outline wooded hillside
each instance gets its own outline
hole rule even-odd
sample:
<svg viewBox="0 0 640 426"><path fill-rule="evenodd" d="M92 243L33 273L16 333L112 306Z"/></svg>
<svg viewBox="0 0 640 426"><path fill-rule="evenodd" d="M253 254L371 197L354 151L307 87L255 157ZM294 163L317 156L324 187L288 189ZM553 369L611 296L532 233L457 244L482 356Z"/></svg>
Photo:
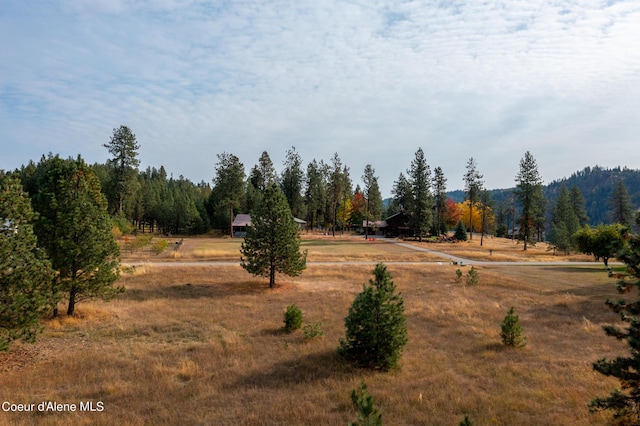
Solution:
<svg viewBox="0 0 640 426"><path fill-rule="evenodd" d="M611 169L597 166L591 167L586 167L582 170L574 173L568 178L564 178L552 181L544 186L544 193L549 207L556 201L563 183L569 188L576 186L581 190L586 202L586 209L589 220L589 224L594 225L611 222L611 215L610 199L616 185L621 178L628 191L633 209L640 208L640 170L617 167ZM497 203L512 204L514 188L490 190L493 200ZM465 193L461 190L448 192L448 194L455 202L463 202Z"/></svg>

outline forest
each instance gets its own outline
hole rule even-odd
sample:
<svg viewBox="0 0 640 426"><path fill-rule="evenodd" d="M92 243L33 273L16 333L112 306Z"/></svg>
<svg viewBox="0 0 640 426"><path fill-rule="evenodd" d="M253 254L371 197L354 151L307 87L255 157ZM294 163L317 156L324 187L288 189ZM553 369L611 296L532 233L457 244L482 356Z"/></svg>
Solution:
<svg viewBox="0 0 640 426"><path fill-rule="evenodd" d="M211 183L203 181L195 183L182 176L176 178L162 166L139 170L138 146L135 136L129 128L122 126L114 131L110 144L103 145L115 155L106 162L90 165L108 202L108 210L123 233L140 232L191 235L210 233L229 234L232 219L238 213L251 213L259 203L261 193L272 182L276 182L286 197L294 217L305 220L307 228L329 232L362 229L364 220L374 222L412 208L409 198L411 187L410 167L393 184L393 197L382 200L374 167L368 164L361 175L342 162L337 152L328 161L313 159L305 165L299 152L293 147L287 151L283 167L278 171L266 150L249 169L234 154L225 152L218 154ZM469 192L469 183L463 175L465 190L447 191L447 178L440 167L431 168L422 158L425 196L429 218L425 232L434 235L454 229L459 221L469 230L495 233L499 236L511 235L518 230L522 209L516 200L516 188L498 189L484 188L482 178L473 159L467 164L475 174L479 192L487 190L484 203ZM585 223L593 226L617 222L614 204L623 198L624 209L635 211L640 205L640 171L617 167L612 169L595 166L585 168L565 178L541 186L542 192L536 208L536 235L538 239L546 239L553 221L555 205L563 186L584 197ZM31 161L16 171L27 192L32 194L38 190L30 183L41 165L57 156L50 154L42 157L38 163ZM627 223L633 225L633 213Z"/></svg>

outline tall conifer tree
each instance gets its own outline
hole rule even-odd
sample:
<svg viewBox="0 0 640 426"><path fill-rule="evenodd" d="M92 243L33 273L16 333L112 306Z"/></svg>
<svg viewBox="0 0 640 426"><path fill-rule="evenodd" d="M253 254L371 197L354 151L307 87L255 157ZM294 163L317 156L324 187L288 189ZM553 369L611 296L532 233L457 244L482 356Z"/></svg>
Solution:
<svg viewBox="0 0 640 426"><path fill-rule="evenodd" d="M415 155L415 157L411 164L411 168L407 172L411 189L412 200L411 201L411 209L409 212L409 225L413 231L417 233L419 241L421 242L423 234L427 233L431 226L433 215L433 197L430 189L431 177L430 168L427 163L423 150L419 148Z"/></svg>
<svg viewBox="0 0 640 426"><path fill-rule="evenodd" d="M54 275L49 261L43 256L43 252L36 247L37 240L32 227L34 216L29 199L19 180L0 171L0 351L7 350L13 340L33 341L42 328L39 324L42 315L51 305L50 285Z"/></svg>
<svg viewBox="0 0 640 426"><path fill-rule="evenodd" d="M527 251L527 246L533 230L540 208L540 198L544 196L542 192L542 180L538 171L536 162L531 153L527 151L521 160L519 171L515 178L516 184L516 193L522 207L521 224L521 228L520 232L524 239L524 245L523 250Z"/></svg>
<svg viewBox="0 0 640 426"><path fill-rule="evenodd" d="M470 230L470 240L473 236L473 207L478 198L483 186L482 176L477 169L477 164L474 158L472 156L468 161L466 167L467 171L464 176L466 198L470 204L469 216Z"/></svg>
<svg viewBox="0 0 640 426"><path fill-rule="evenodd" d="M306 267L306 252L300 253L300 240L299 229L291 213L285 197L274 182L265 192L258 208L252 217L252 226L247 229L247 234L241 246L241 266L251 274L265 277L269 276L269 285L272 289L275 284L275 277L277 272L290 276L298 276Z"/></svg>

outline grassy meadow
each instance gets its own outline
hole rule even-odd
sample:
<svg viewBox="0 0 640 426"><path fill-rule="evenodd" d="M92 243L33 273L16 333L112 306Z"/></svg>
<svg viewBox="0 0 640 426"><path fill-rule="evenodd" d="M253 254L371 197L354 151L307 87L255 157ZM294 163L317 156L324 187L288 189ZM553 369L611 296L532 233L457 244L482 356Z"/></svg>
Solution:
<svg viewBox="0 0 640 426"><path fill-rule="evenodd" d="M17 344L0 358L0 400L23 404L55 401L59 403L102 402L102 412L67 412L25 413L0 411L0 424L75 425L115 424L318 425L344 425L357 418L350 401L350 392L364 379L387 425L457 425L467 413L475 425L606 425L612 417L607 413L589 414L586 404L596 396L607 396L619 383L594 372L591 365L596 359L628 354L625 345L605 335L600 326L619 321L603 304L608 297L618 298L614 282L599 263L592 266L479 266L480 284L471 287L455 282L456 266L432 262L436 257L380 241L371 242L353 238L303 237L310 261L339 263L310 265L299 278L280 277L276 289L269 290L267 280L251 276L237 265L180 266L175 260L238 260L240 239L186 239L176 251L172 245L160 255L145 252L125 253L125 261L166 261L170 266L152 264L128 268L120 280L128 290L110 303L88 301L77 306L77 316L45 320L45 330L35 345ZM405 302L410 337L399 369L388 373L364 371L344 364L334 351L344 333L344 319L353 300L371 276L372 265L340 264L341 261L431 262L423 264L387 265ZM474 239L474 243L424 245L435 250L457 250L477 259L490 256L537 260L549 255L542 246L525 253L510 241L484 240L493 246L491 254ZM306 340L300 330L289 335L281 332L285 307L293 302L302 310L305 323L321 322L324 336ZM499 340L500 324L510 306L514 306L528 341L523 349L505 349Z"/></svg>

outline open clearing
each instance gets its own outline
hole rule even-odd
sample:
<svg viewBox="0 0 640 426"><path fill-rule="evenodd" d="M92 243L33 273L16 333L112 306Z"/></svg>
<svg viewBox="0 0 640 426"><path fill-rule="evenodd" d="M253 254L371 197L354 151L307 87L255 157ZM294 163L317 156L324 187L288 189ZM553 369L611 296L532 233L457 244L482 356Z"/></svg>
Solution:
<svg viewBox="0 0 640 426"><path fill-rule="evenodd" d="M343 425L357 418L348 395L364 379L387 425L456 425L467 413L476 425L567 425L608 424L610 414L589 414L586 404L596 396L607 396L619 383L594 372L591 365L598 358L628 354L625 345L605 335L600 326L619 321L604 305L606 298L617 298L615 280L609 279L600 262L589 266L479 266L480 283L471 287L455 282L455 265L433 263L438 258L380 241L323 237L304 240L310 261L427 261L431 264L388 265L405 303L410 337L400 369L385 374L345 366L334 352L344 332L344 320L353 299L371 275L371 265L312 265L298 278L279 277L279 286L271 291L266 281L249 275L237 265L162 268L150 266L138 267L121 277L128 291L110 303L92 302L79 304L77 318L62 317L45 322L45 331L34 345L16 344L10 353L0 355L2 375L1 400L19 403L101 401L104 412L0 413L0 424L211 424L234 425L276 424ZM170 250L158 256L142 251L128 255L126 260L238 260L240 240L187 238L178 250ZM509 256L513 261L551 256L541 246L524 255L516 244L496 240L492 254L480 247L475 242L456 247L470 257ZM299 305L307 323L322 322L323 337L307 341L300 331L290 334L281 333L283 311L291 302ZM503 349L499 339L500 323L511 305L519 315L528 343L523 349ZM429 248L450 252L445 244L429 244Z"/></svg>

